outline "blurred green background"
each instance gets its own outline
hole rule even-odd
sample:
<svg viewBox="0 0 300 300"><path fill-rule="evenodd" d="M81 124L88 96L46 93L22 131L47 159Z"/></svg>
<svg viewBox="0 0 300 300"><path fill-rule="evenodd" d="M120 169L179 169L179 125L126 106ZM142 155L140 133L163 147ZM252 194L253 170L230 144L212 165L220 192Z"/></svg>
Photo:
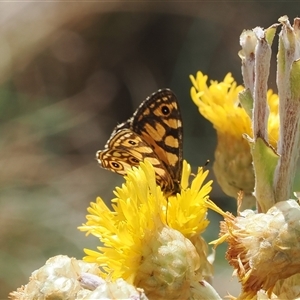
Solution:
<svg viewBox="0 0 300 300"><path fill-rule="evenodd" d="M59 254L65 254L80 259L83 255L83 248L96 248L98 241L78 231L76 227L85 222L86 207L99 196L108 201L113 197L113 188L123 182L122 177L100 168L95 159L95 152L103 148L113 128L119 123L129 118L138 105L150 94L160 88L169 87L177 94L181 107L184 126L184 156L195 170L209 159L213 162L213 154L216 143L216 135L211 125L198 112L189 95L191 86L189 75L201 70L212 79L222 80L227 72L232 72L238 83L242 83L239 56L239 36L243 29L251 29L257 26L267 27L276 22L280 16L287 14L291 21L300 13L298 2L231 1L161 2L140 1L136 2L40 2L0 3L0 171L0 242L0 299L6 299L9 292L26 283L32 271L42 266L49 257ZM223 297L227 291L235 295L238 284L230 276L232 271L222 259L226 247L217 250L216 274L214 284ZM211 198L225 210L235 211L235 201L225 196L215 182ZM207 240L216 239L220 217L210 213L211 223L205 235ZM275 55L269 85L275 89Z"/></svg>

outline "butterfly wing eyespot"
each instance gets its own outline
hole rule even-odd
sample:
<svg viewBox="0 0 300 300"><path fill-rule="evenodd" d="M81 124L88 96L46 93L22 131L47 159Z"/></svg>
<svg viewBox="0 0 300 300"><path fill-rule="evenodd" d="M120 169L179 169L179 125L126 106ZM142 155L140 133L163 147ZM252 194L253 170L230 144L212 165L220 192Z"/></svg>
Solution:
<svg viewBox="0 0 300 300"><path fill-rule="evenodd" d="M163 115L165 116L169 116L170 112L170 110L168 106L164 105L160 108L160 109Z"/></svg>
<svg viewBox="0 0 300 300"><path fill-rule="evenodd" d="M130 119L116 127L106 145L104 150L97 152L97 158L99 163L102 167L110 170L122 175L126 174L127 170L133 166L137 165L147 157L154 167L156 174L156 180L166 194L174 194L180 191L180 184L182 169L182 120L177 99L174 93L168 89L164 89L158 91L147 98L138 108Z"/></svg>
<svg viewBox="0 0 300 300"><path fill-rule="evenodd" d="M117 171L121 172L123 169L124 171L124 169L121 163L113 161L109 161L109 162L108 166L116 172L119 172Z"/></svg>
<svg viewBox="0 0 300 300"><path fill-rule="evenodd" d="M129 157L128 161L133 165L136 165L140 163L140 162L137 158L133 157Z"/></svg>

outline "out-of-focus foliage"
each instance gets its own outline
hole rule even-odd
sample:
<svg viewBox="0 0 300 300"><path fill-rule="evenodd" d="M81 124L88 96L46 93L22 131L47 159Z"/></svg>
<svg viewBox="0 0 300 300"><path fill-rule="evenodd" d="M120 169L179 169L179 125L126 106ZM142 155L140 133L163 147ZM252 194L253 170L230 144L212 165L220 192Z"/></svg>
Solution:
<svg viewBox="0 0 300 300"><path fill-rule="evenodd" d="M298 3L266 3L262 1L240 2L136 2L83 2L70 3L48 2L0 3L0 200L0 230L1 250L0 298L7 298L8 292L27 282L31 272L41 266L51 255L64 254L80 259L83 255L83 248L95 248L96 241L86 238L76 228L85 221L86 207L99 195L108 201L113 197L112 192L114 186L122 181L122 177L99 168L95 159L95 152L103 147L113 128L117 123L126 120L145 97L160 88L169 87L178 95L184 123L184 157L195 167L204 164L208 158L212 161L216 140L211 125L200 116L189 95L190 86L189 75L201 70L212 78L221 80L229 70L237 80L241 80L238 39L242 30L258 25L267 26L276 21L279 16L286 14L293 19ZM215 182L212 197L222 208L234 210L234 200L226 198ZM221 278L216 278L217 289L222 295L227 291L229 282L220 282L225 278L222 266L216 266ZM210 215L211 224L206 236L208 240L215 239L218 228L217 216ZM275 85L275 78L270 78L270 85Z"/></svg>

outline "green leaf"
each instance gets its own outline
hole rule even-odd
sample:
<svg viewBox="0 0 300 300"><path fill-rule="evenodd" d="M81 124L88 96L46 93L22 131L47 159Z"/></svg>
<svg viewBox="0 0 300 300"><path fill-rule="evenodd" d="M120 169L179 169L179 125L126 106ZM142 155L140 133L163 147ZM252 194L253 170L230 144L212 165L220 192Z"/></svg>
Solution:
<svg viewBox="0 0 300 300"><path fill-rule="evenodd" d="M271 207L275 204L275 200L273 186L273 182L275 170L276 166L278 162L279 156L271 145L261 138L257 138L255 142L254 141L250 142L250 146L253 159L254 169L256 181L255 190L255 195L260 207L263 213L265 212Z"/></svg>
<svg viewBox="0 0 300 300"><path fill-rule="evenodd" d="M298 58L298 60L293 62L290 74L290 85L292 97L292 99L300 100L300 61Z"/></svg>
<svg viewBox="0 0 300 300"><path fill-rule="evenodd" d="M239 96L238 94L239 100L242 106L245 110L249 117L252 119L253 101L252 95L249 89L244 89L241 93L240 91Z"/></svg>

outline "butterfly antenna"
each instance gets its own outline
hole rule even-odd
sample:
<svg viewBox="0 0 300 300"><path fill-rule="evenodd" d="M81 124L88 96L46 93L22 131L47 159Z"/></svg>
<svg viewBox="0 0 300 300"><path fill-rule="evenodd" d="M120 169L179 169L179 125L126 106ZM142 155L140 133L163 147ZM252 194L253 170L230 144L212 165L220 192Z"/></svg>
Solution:
<svg viewBox="0 0 300 300"><path fill-rule="evenodd" d="M210 161L208 158L205 163L202 167L203 170L205 170L207 165L211 162ZM195 173L191 173L191 176L196 177L196 174Z"/></svg>
<svg viewBox="0 0 300 300"><path fill-rule="evenodd" d="M205 167L209 165L210 161L208 158L203 166L203 169L205 169Z"/></svg>

